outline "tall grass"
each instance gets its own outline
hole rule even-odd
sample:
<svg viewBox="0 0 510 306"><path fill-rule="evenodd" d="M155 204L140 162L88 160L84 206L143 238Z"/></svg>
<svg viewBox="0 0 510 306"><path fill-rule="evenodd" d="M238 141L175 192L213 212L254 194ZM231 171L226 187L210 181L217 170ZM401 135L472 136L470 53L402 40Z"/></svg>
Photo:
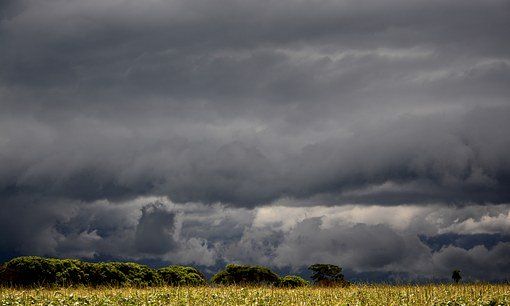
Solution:
<svg viewBox="0 0 510 306"><path fill-rule="evenodd" d="M78 288L43 289L26 289L0 288L0 305L329 305L492 305L510 305L510 285L478 284L468 285L353 285L346 288L329 288L307 287L295 289L286 289L266 287L159 287L142 289L132 288L108 288L96 289L84 287Z"/></svg>

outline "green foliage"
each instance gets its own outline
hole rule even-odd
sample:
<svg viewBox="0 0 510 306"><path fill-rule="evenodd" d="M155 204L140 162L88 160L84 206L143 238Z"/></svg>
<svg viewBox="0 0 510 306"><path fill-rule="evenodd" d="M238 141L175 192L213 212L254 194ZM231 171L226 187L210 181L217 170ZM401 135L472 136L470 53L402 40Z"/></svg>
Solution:
<svg viewBox="0 0 510 306"><path fill-rule="evenodd" d="M311 277L314 281L315 284L323 286L345 286L349 283L344 279L344 275L342 273L342 268L335 265L329 264L315 264L308 267L313 273Z"/></svg>
<svg viewBox="0 0 510 306"><path fill-rule="evenodd" d="M135 263L119 262L90 263L78 260L45 258L33 256L15 258L0 266L0 285L8 285L22 287L49 286L73 286L77 285L98 286L125 286L142 287L164 285L198 285L205 284L205 277L196 269L191 267L173 266L155 270L147 266Z"/></svg>
<svg viewBox="0 0 510 306"><path fill-rule="evenodd" d="M279 279L278 286L281 287L294 288L298 287L307 286L309 285L309 282L299 276L292 275L289 275L282 277Z"/></svg>
<svg viewBox="0 0 510 306"><path fill-rule="evenodd" d="M19 286L23 286L73 285L84 283L87 279L87 275L82 269L82 262L78 260L66 259L51 259L32 256L14 258L2 266L4 266L0 273L0 282Z"/></svg>
<svg viewBox="0 0 510 306"><path fill-rule="evenodd" d="M88 275L90 276L89 280L89 284L95 286L135 286L140 287L160 285L162 283L161 279L156 271L144 265L134 263L112 262L108 262L106 263L86 264L86 270Z"/></svg>
<svg viewBox="0 0 510 306"><path fill-rule="evenodd" d="M203 274L193 267L179 266L169 266L156 270L141 264L125 262L112 262L92 263L71 259L65 259L45 258L32 256L14 258L0 266L0 286L32 287L43 286L78 286L82 285L95 287L99 286L118 287L124 286L133 287L144 287L165 285L176 286L199 286L207 283ZM215 284L228 285L266 285L292 288L310 285L307 281L298 276L286 276L281 278L267 267L230 264L213 276L211 282ZM333 265L317 264L309 267L314 273L312 278L318 285L346 285L341 268Z"/></svg>
<svg viewBox="0 0 510 306"><path fill-rule="evenodd" d="M246 284L251 285L277 285L279 280L279 276L266 267L228 264L225 269L221 271L216 274L211 278L211 282L216 284L229 285L237 284L240 285Z"/></svg>
<svg viewBox="0 0 510 306"><path fill-rule="evenodd" d="M182 266L169 266L160 269L157 271L164 284L176 286L192 286L205 285L206 281L204 276L201 272L196 269L192 267Z"/></svg>

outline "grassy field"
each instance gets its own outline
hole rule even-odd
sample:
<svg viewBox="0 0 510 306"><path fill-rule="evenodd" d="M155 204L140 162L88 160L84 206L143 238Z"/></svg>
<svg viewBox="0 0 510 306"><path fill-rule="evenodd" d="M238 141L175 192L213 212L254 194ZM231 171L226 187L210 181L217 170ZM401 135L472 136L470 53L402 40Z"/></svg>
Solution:
<svg viewBox="0 0 510 306"><path fill-rule="evenodd" d="M316 288L312 287L296 289L257 288L229 287L218 288L204 287L165 287L142 289L131 288L113 289L72 288L62 289L35 289L27 290L4 288L0 288L0 305L510 305L510 285L493 285L479 284L477 285L433 285L411 286L367 285L354 285L347 288Z"/></svg>

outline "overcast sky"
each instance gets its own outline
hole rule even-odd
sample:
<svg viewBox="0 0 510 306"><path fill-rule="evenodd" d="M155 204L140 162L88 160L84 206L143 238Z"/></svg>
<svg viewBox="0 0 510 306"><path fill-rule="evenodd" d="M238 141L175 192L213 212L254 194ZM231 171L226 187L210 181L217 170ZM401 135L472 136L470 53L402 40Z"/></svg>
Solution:
<svg viewBox="0 0 510 306"><path fill-rule="evenodd" d="M510 0L353 0L341 1L261 0L257 1L225 0L5 0L0 2L0 262L19 255L34 255L142 261L156 264L191 264L213 271L226 262L267 265L278 269L298 272L316 262L338 263L353 276L375 280L388 279L448 278L455 267L461 269L465 278L499 280L510 278Z"/></svg>

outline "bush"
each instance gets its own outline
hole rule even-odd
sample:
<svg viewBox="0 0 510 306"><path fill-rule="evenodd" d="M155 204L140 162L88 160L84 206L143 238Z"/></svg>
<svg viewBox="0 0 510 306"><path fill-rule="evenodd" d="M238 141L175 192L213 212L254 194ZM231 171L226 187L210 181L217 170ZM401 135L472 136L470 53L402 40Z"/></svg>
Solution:
<svg viewBox="0 0 510 306"><path fill-rule="evenodd" d="M11 260L4 264L0 276L0 280L5 284L9 284L17 286L28 286L71 285L80 284L87 281L87 276L82 267L82 262L78 260L64 259L50 259L33 256L19 257Z"/></svg>
<svg viewBox="0 0 510 306"><path fill-rule="evenodd" d="M114 262L92 263L69 259L57 259L28 256L15 258L5 263L0 266L0 285L9 285L23 287L46 286L68 286L79 285L102 286L133 286L140 287L165 285L201 285L206 283L205 278L197 269L191 267L177 266L172 266L156 270L144 265L126 262Z"/></svg>
<svg viewBox="0 0 510 306"><path fill-rule="evenodd" d="M279 279L278 286L281 287L294 288L298 287L307 286L309 285L309 282L299 276L292 275L288 275L283 277Z"/></svg>
<svg viewBox="0 0 510 306"><path fill-rule="evenodd" d="M78 260L66 259L46 259L51 262L55 268L55 278L52 284L61 285L65 286L83 284L89 282L89 276L86 272L84 268L84 263Z"/></svg>
<svg viewBox="0 0 510 306"><path fill-rule="evenodd" d="M277 285L279 280L279 276L266 267L256 266L252 266L228 264L225 269L219 272L212 277L211 280L214 284L231 285L235 284L240 285L248 284L255 285Z"/></svg>
<svg viewBox="0 0 510 306"><path fill-rule="evenodd" d="M175 286L195 286L207 284L204 275L196 269L192 267L180 266L169 266L160 269L157 271L163 283L163 284Z"/></svg>
<svg viewBox="0 0 510 306"><path fill-rule="evenodd" d="M103 263L87 264L87 273L90 277L90 281L89 284L95 286L135 286L140 287L153 286L162 284L161 279L156 271L147 266L134 263L112 262Z"/></svg>

